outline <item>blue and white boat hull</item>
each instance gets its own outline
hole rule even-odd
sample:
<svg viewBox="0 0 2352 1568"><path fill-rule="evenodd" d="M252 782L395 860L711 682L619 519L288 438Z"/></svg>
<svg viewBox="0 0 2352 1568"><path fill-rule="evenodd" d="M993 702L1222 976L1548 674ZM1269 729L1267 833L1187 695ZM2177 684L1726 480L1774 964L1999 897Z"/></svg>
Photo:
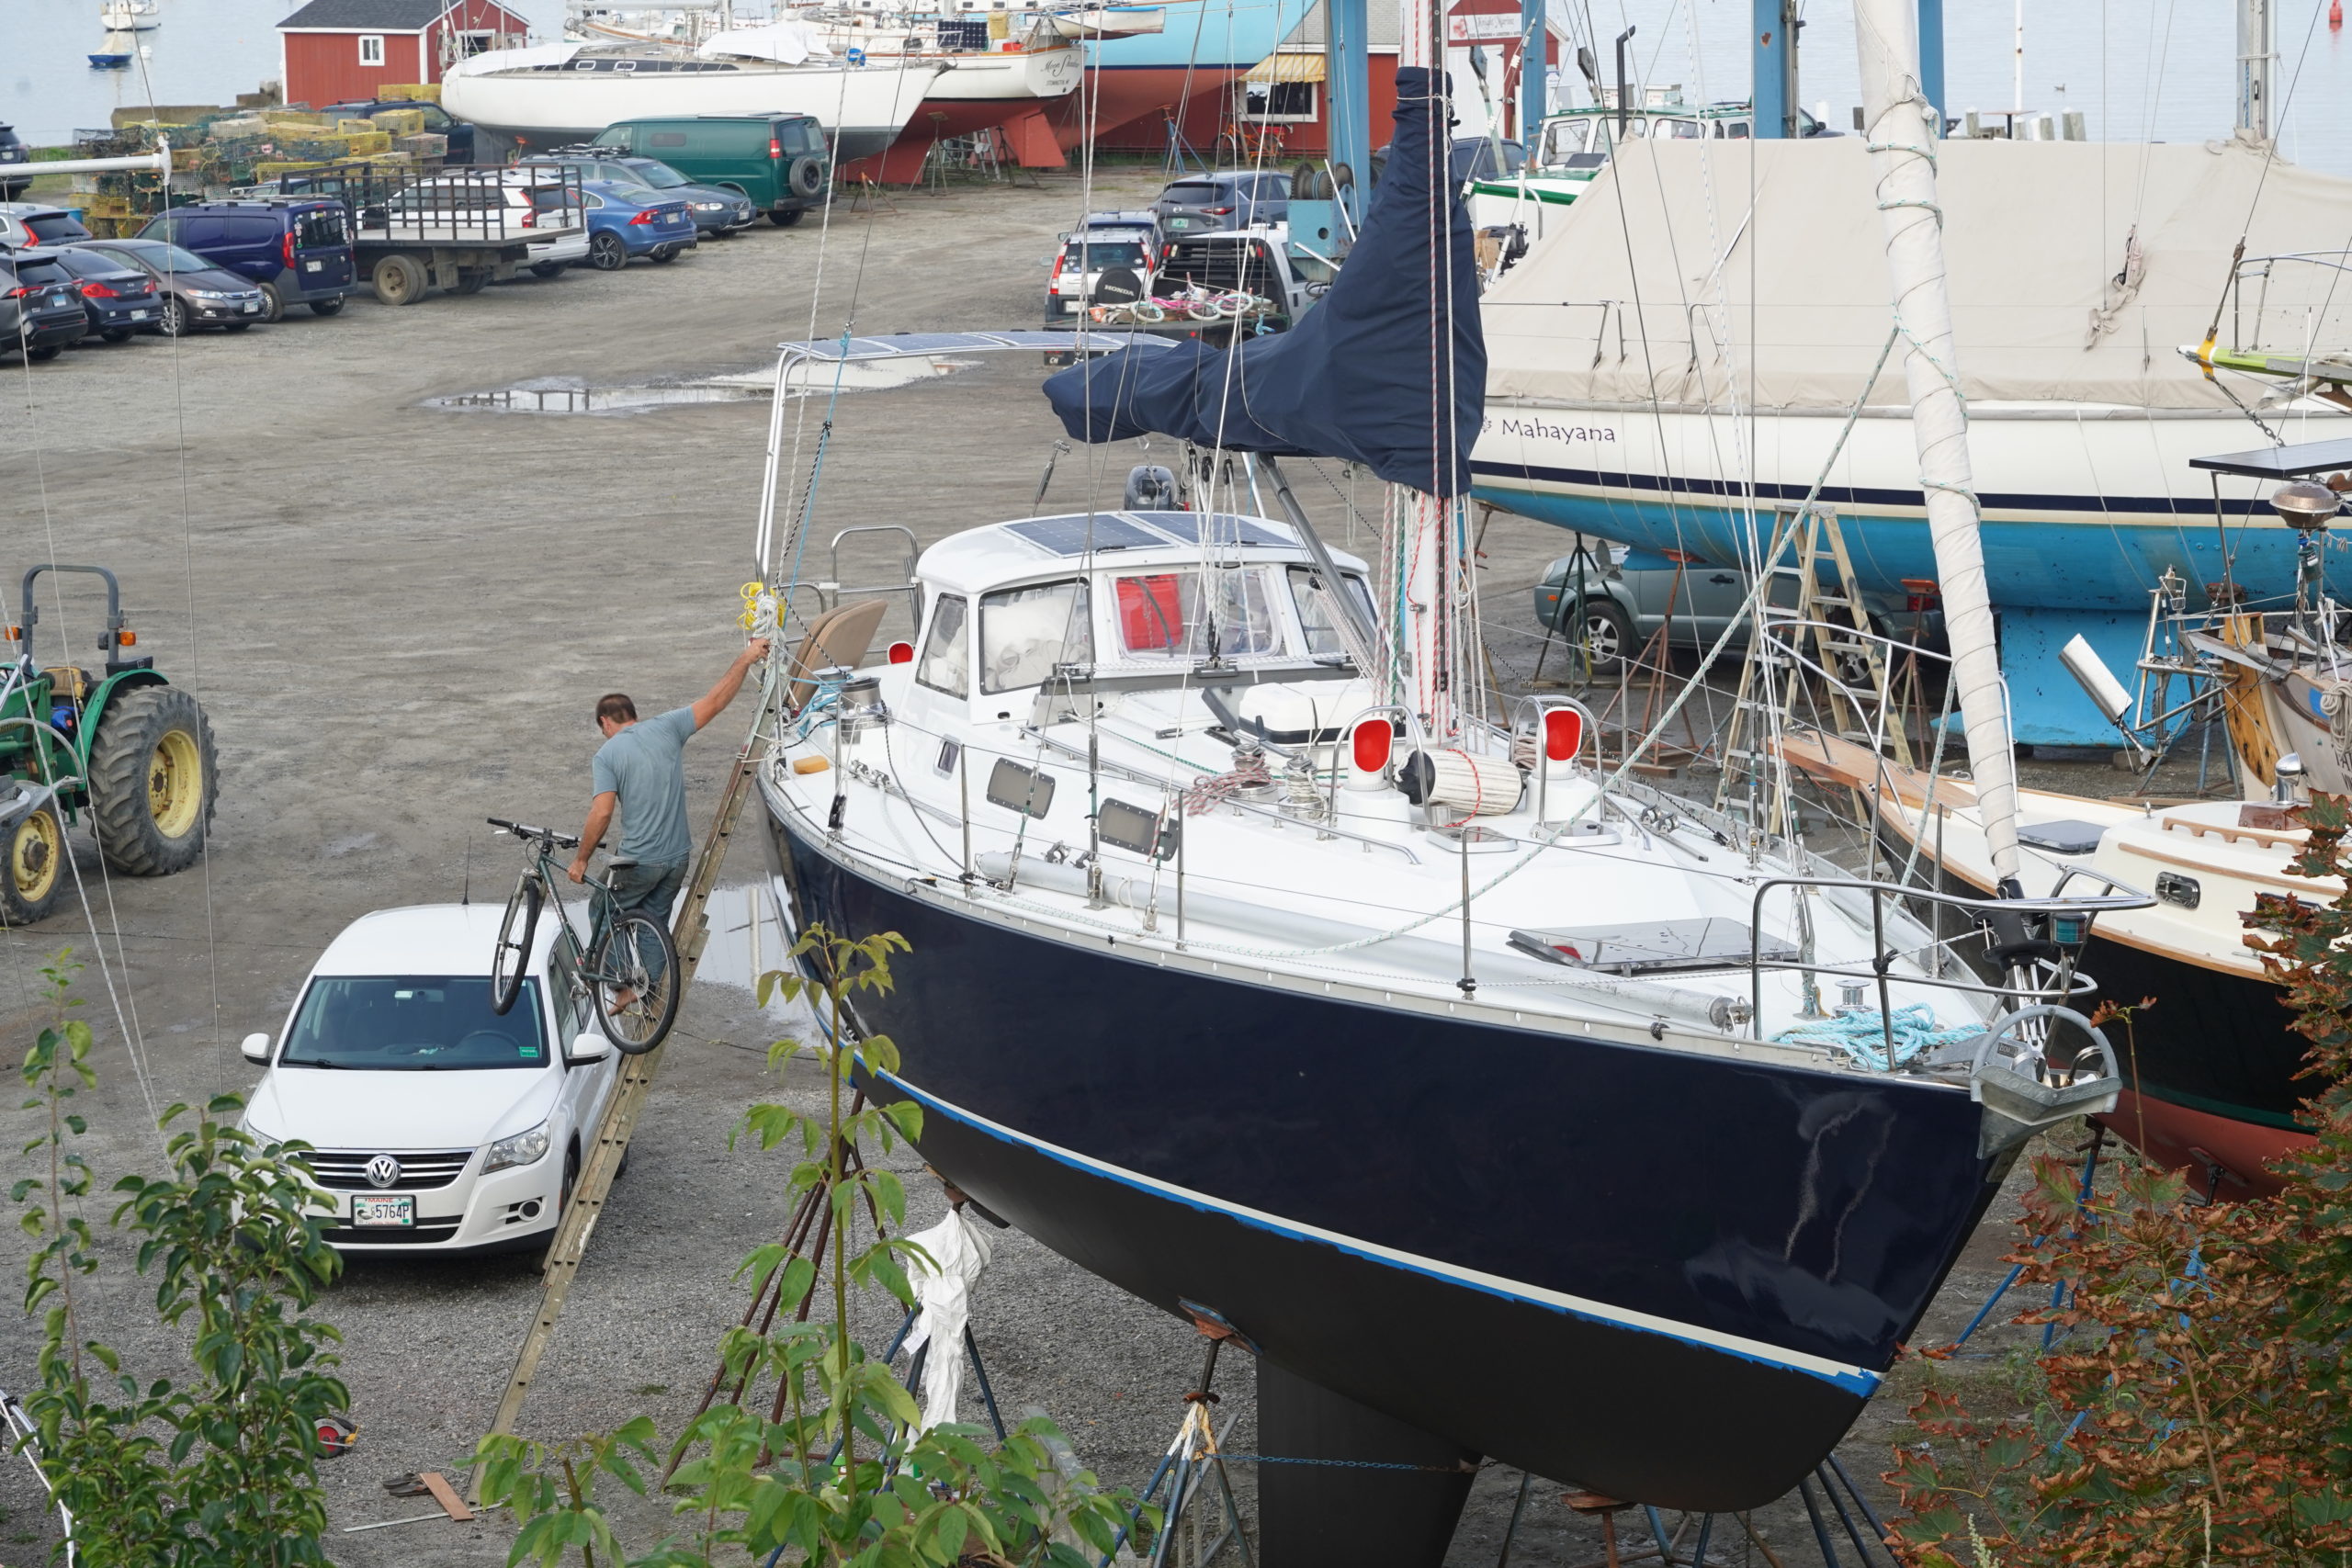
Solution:
<svg viewBox="0 0 2352 1568"><path fill-rule="evenodd" d="M2190 458L2270 445L2261 429L2243 414L2070 405L1972 404L1969 423L1988 585L1999 620L2019 741L2113 746L2117 734L2054 661L2057 649L2079 631L2126 680L2140 653L2151 592L2170 570L2197 604L2229 582L2251 607L2292 602L2297 539L2267 504L2267 485L2225 479L2219 492ZM1473 464L1478 497L1509 511L1599 537L1690 554L1715 565L1741 564L1771 535L1773 512L1794 510L1818 484L1818 504L1834 511L1865 591L1897 594L1937 577L1907 411L1869 409L1848 433L1846 411L1757 413L1516 402L1490 395ZM2269 423L2291 440L2323 440L2352 430L2342 412L2299 412ZM2352 592L2352 542L2332 537L2324 555L2335 593Z"/></svg>

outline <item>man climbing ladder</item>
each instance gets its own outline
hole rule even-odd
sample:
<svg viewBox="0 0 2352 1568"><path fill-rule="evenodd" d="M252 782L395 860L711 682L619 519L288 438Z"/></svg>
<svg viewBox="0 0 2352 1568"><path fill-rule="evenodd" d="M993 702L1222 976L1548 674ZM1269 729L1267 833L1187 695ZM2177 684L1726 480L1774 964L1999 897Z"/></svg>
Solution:
<svg viewBox="0 0 2352 1568"><path fill-rule="evenodd" d="M707 694L693 703L640 722L631 697L617 692L600 698L594 718L605 740L593 761L594 795L568 875L574 884L583 881L592 857L619 811L623 827L617 859L632 863L616 867L612 881L617 912L641 910L666 923L686 874L692 842L687 825L683 753L685 741L723 712L741 689L748 672L769 650L769 639L754 637Z"/></svg>

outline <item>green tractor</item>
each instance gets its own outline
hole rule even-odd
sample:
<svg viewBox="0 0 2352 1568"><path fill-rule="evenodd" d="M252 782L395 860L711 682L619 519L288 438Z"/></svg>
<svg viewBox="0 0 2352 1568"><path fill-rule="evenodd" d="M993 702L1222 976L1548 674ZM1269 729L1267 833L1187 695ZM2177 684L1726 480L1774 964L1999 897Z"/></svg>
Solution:
<svg viewBox="0 0 2352 1568"><path fill-rule="evenodd" d="M14 927L40 920L53 909L72 875L63 827L86 820L109 867L147 877L175 873L193 863L201 851L218 793L216 753L209 721L196 699L153 669L152 658L127 655L137 640L122 615L118 580L107 568L53 563L30 569L23 578L20 618L6 629L16 657L0 673L0 922ZM33 659L36 582L43 572L88 573L103 579L107 592L101 675L70 664L40 669Z"/></svg>

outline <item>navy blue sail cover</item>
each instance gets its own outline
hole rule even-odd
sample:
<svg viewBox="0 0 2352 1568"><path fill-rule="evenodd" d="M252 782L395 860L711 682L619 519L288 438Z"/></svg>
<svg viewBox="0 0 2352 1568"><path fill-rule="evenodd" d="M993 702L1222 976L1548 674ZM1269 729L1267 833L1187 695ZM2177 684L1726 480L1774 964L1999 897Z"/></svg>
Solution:
<svg viewBox="0 0 2352 1568"><path fill-rule="evenodd" d="M1431 180L1447 164L1444 152L1432 152L1431 116L1445 109L1428 69L1399 68L1393 150L1354 246L1325 297L1289 332L1250 339L1230 351L1194 343L1175 350L1125 349L1060 371L1045 380L1044 391L1072 437L1092 443L1158 434L1220 449L1283 456L1311 455L1360 462L1382 479L1444 497L1469 489L1469 456L1482 420L1486 372L1473 229L1453 180Z"/></svg>

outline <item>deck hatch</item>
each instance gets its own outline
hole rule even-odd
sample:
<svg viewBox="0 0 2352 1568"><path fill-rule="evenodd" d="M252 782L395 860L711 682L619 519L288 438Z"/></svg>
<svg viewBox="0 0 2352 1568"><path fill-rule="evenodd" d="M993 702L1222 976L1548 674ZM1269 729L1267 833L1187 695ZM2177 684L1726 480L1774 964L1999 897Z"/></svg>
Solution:
<svg viewBox="0 0 2352 1568"><path fill-rule="evenodd" d="M1513 930L1510 939L1512 947L1550 963L1620 975L1746 967L1751 953L1751 929L1744 922L1714 918L1694 918L1626 926ZM1758 946L1758 956L1764 961L1794 961L1799 949L1782 939L1767 935Z"/></svg>

